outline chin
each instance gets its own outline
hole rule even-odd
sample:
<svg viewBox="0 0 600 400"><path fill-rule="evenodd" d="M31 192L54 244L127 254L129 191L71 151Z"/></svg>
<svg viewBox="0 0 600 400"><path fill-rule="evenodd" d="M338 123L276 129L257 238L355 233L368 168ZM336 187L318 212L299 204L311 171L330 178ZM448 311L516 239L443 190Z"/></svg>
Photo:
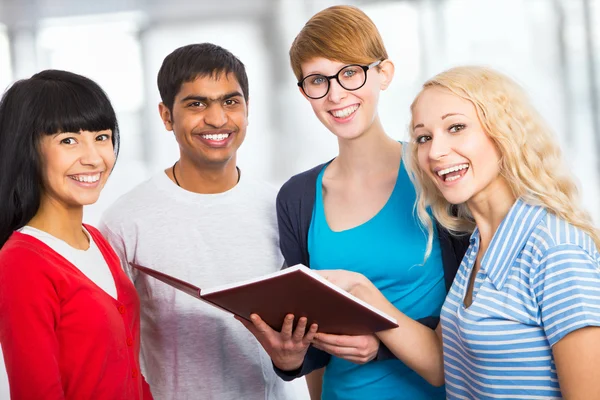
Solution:
<svg viewBox="0 0 600 400"><path fill-rule="evenodd" d="M86 206L91 205L97 202L99 196L82 196L73 199L72 204L76 206Z"/></svg>
<svg viewBox="0 0 600 400"><path fill-rule="evenodd" d="M470 196L466 196L463 194L448 194L442 193L443 196L447 202L453 205L459 205L467 202L470 198Z"/></svg>
<svg viewBox="0 0 600 400"><path fill-rule="evenodd" d="M332 132L337 138L345 140L352 140L357 138L361 136L363 132L363 131L356 129L352 130L346 130L342 131L338 130L332 130Z"/></svg>

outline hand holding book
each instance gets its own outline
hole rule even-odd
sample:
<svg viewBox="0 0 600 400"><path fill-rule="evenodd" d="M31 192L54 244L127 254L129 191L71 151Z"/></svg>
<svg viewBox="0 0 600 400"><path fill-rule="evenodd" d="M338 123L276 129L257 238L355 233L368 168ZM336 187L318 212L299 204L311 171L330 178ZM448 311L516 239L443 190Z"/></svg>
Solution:
<svg viewBox="0 0 600 400"><path fill-rule="evenodd" d="M274 330L256 314L252 314L249 322L237 316L236 317L257 339L277 367L284 371L291 371L299 369L302 365L307 351L311 343L318 328L318 324L312 324L307 332L307 317L300 317L294 330L294 315L290 314L286 315L280 332Z"/></svg>

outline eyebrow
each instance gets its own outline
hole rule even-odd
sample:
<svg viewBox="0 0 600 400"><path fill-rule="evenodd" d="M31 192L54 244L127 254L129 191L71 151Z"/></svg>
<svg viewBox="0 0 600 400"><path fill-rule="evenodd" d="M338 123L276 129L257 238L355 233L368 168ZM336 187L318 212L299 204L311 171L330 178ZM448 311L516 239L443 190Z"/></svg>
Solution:
<svg viewBox="0 0 600 400"><path fill-rule="evenodd" d="M219 102L230 99L234 97L244 97L240 92L236 91L235 92L231 92L218 97L212 97L196 95L189 95L180 100L181 103L186 102L192 100L202 102Z"/></svg>
<svg viewBox="0 0 600 400"><path fill-rule="evenodd" d="M67 134L74 134L79 135L81 134L81 130L77 132L58 132L52 135L53 139L54 138L60 135Z"/></svg>
<svg viewBox="0 0 600 400"><path fill-rule="evenodd" d="M443 120L447 118L448 117L453 116L460 115L464 116L464 114L458 113L449 113L444 115L440 118Z"/></svg>
<svg viewBox="0 0 600 400"><path fill-rule="evenodd" d="M441 119L442 120L446 119L448 117L453 116L460 115L464 116L464 114L458 113L449 113L442 116ZM413 128L413 130L416 130L418 128L423 128L424 126L425 125L421 123L416 125Z"/></svg>

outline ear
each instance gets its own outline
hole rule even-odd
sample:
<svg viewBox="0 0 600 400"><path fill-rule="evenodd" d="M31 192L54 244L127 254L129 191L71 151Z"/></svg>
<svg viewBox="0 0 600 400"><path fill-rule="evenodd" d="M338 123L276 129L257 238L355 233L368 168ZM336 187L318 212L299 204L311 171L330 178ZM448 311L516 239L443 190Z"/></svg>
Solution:
<svg viewBox="0 0 600 400"><path fill-rule="evenodd" d="M173 131L173 125L171 112L167 106L163 103L161 101L158 106L160 116L166 129L169 131Z"/></svg>
<svg viewBox="0 0 600 400"><path fill-rule="evenodd" d="M386 59L379 64L379 70L381 78L381 82L380 89L383 90L387 89L391 83L394 75L395 69L394 65L392 61Z"/></svg>

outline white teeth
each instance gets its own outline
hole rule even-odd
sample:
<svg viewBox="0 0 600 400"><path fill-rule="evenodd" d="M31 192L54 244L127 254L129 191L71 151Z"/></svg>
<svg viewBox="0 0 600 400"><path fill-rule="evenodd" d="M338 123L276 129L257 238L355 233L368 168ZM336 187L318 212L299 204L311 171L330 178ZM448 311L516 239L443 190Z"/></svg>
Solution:
<svg viewBox="0 0 600 400"><path fill-rule="evenodd" d="M213 134L201 135L204 139L216 141L220 141L224 140L228 138L230 134L226 133L224 134Z"/></svg>
<svg viewBox="0 0 600 400"><path fill-rule="evenodd" d="M460 178L460 175L456 175L456 176L449 177L445 179L445 182L450 182L456 180Z"/></svg>
<svg viewBox="0 0 600 400"><path fill-rule="evenodd" d="M345 118L352 114L357 110L359 106L357 105L353 105L346 108L339 110L331 111L331 113L334 117L339 118Z"/></svg>
<svg viewBox="0 0 600 400"><path fill-rule="evenodd" d="M459 165L441 170L436 173L440 176L440 177L449 173L465 169L469 167L469 164L463 164ZM448 178L447 181L452 180L456 180L454 179Z"/></svg>
<svg viewBox="0 0 600 400"><path fill-rule="evenodd" d="M97 174L93 175L75 175L69 176L73 179L80 182L89 183L93 183L97 182L100 178L100 174Z"/></svg>

